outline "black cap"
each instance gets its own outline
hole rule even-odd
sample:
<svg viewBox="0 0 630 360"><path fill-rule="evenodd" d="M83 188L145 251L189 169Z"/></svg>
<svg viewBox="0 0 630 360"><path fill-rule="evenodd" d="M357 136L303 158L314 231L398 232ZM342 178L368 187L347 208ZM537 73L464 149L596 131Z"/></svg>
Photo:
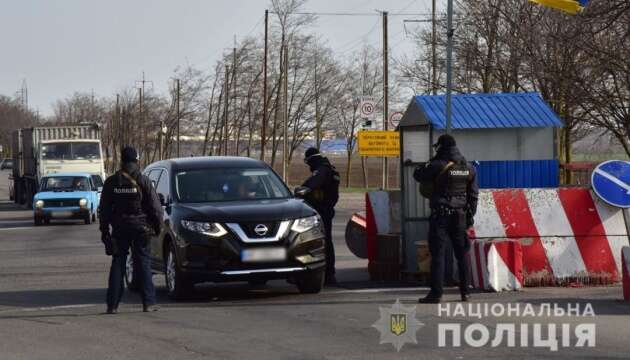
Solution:
<svg viewBox="0 0 630 360"><path fill-rule="evenodd" d="M124 148L123 149L121 153L121 160L123 163L136 162L139 160L138 154L135 148L131 147L132 146L128 146Z"/></svg>
<svg viewBox="0 0 630 360"><path fill-rule="evenodd" d="M320 155L320 153L318 149L314 147L311 147L307 149L305 153L305 159L309 159L311 157L315 155Z"/></svg>
<svg viewBox="0 0 630 360"><path fill-rule="evenodd" d="M454 138L454 137L449 134L442 134L438 139L437 143L434 144L434 147L441 147L448 148L456 146L456 142Z"/></svg>

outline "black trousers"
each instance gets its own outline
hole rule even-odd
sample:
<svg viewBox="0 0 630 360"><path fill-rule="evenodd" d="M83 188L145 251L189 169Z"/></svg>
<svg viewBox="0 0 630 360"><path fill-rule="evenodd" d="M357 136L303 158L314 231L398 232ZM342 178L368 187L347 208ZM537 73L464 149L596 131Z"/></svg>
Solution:
<svg viewBox="0 0 630 360"><path fill-rule="evenodd" d="M462 209L452 209L448 211L443 211L433 210L430 219L429 242L429 248L431 255L431 290L430 295L436 297L441 297L443 293L443 286L445 271L445 254L446 244L451 243L458 266L459 278L460 283L459 287L462 294L468 294L470 278L469 269L469 260L467 254L470 248L470 244L466 235L466 212Z"/></svg>
<svg viewBox="0 0 630 360"><path fill-rule="evenodd" d="M335 254L332 236L332 230L333 220L335 213L334 209L325 209L321 210L318 210L323 222L325 234L326 268L326 277L330 277L335 275Z"/></svg>
<svg viewBox="0 0 630 360"><path fill-rule="evenodd" d="M112 262L109 277L107 294L106 298L108 307L112 308L116 308L121 300L124 293L124 280L127 256L129 256L129 249L133 258L133 276L137 278L140 289L140 294L144 305L152 305L156 303L156 297L150 264L150 233L130 230L131 231L115 231L112 240L116 242L117 252L112 258Z"/></svg>

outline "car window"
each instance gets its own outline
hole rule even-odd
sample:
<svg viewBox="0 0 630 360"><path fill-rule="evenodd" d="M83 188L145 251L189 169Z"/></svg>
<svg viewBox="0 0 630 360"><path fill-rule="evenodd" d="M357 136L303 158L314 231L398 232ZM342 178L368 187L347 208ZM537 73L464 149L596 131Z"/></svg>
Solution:
<svg viewBox="0 0 630 360"><path fill-rule="evenodd" d="M153 186L157 188L157 183L158 185L159 180L162 170L160 169L152 169L147 175L147 176L151 181Z"/></svg>
<svg viewBox="0 0 630 360"><path fill-rule="evenodd" d="M165 199L167 199L169 195L169 181L168 176L166 171L163 171L163 175L159 176L159 180L157 184L156 190L158 194L162 194L163 195Z"/></svg>
<svg viewBox="0 0 630 360"><path fill-rule="evenodd" d="M238 201L290 198L290 193L279 177L269 169L261 168L214 168L209 169L182 171L177 173L175 180L176 191L178 199L183 202L205 202Z"/></svg>
<svg viewBox="0 0 630 360"><path fill-rule="evenodd" d="M103 181L100 175L92 175L91 178L93 185L95 188L96 189L102 187L103 187Z"/></svg>
<svg viewBox="0 0 630 360"><path fill-rule="evenodd" d="M42 191L88 191L90 188L89 179L85 177L59 176L52 177L43 178L42 183Z"/></svg>

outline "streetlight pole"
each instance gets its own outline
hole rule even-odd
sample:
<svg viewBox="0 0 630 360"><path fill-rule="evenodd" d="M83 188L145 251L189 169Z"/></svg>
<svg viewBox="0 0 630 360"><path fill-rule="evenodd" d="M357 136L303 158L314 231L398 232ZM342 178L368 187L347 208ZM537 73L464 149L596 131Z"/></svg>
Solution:
<svg viewBox="0 0 630 360"><path fill-rule="evenodd" d="M452 79L452 73L453 51L453 37L454 33L453 24L453 0L448 0L447 15L447 40L448 38L447 46L447 80L446 103L446 132L449 133L452 131L452 86L453 88Z"/></svg>

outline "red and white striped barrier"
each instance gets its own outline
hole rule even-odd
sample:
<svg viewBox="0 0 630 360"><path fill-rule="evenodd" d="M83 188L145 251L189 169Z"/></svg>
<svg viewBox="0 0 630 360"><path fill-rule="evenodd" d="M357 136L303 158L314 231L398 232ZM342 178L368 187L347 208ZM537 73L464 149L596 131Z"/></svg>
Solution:
<svg viewBox="0 0 630 360"><path fill-rule="evenodd" d="M475 217L474 231L476 239L510 239L517 240L522 244L524 285L550 285L574 282L587 283L609 283L621 280L621 247L629 245L628 234L622 210L607 205L585 188L562 188L560 189L522 189L488 190L481 191L478 211Z"/></svg>
<svg viewBox="0 0 630 360"><path fill-rule="evenodd" d="M630 301L630 247L625 247L622 249L623 283L623 290L624 300Z"/></svg>
<svg viewBox="0 0 630 360"><path fill-rule="evenodd" d="M501 292L499 291L520 290L523 286L522 246L518 241L510 240L499 241L481 240L473 240L471 246L471 250L469 254L471 267L471 278L473 287L483 290Z"/></svg>

